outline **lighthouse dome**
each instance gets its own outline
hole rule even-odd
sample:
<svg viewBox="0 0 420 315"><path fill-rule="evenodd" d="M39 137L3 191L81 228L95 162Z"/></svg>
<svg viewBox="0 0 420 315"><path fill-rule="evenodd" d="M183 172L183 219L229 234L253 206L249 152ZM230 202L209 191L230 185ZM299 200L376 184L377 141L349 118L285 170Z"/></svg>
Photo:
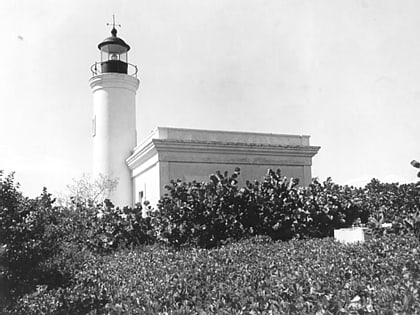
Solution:
<svg viewBox="0 0 420 315"><path fill-rule="evenodd" d="M130 46L122 39L118 37L117 36L117 31L114 27L111 32L112 36L108 37L105 39L100 43L99 43L98 47L101 51L109 53L111 52L116 53L122 53L126 52L130 50Z"/></svg>

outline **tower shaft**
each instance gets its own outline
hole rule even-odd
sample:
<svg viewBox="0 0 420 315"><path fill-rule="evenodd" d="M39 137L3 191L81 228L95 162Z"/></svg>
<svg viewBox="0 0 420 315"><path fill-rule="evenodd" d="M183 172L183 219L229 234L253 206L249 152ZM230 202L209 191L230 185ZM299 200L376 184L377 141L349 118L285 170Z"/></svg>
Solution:
<svg viewBox="0 0 420 315"><path fill-rule="evenodd" d="M127 74L119 73L103 73L93 76L89 81L93 94L93 172L94 176L101 174L113 179L118 179L118 185L108 198L117 206L132 206L133 198L131 174L126 162L136 144L136 92L140 81L136 78Z"/></svg>

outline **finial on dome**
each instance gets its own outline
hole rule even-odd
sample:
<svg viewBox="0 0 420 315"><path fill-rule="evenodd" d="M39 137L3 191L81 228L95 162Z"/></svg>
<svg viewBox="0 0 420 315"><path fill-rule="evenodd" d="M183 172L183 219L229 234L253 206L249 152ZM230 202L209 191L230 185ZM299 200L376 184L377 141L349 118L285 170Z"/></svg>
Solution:
<svg viewBox="0 0 420 315"><path fill-rule="evenodd" d="M112 28L111 32L112 36L116 37L117 33L116 25L117 27L121 27L121 25L120 24L116 24L115 21L115 14L113 14L113 21L111 25L111 23L107 23L107 26L111 26L112 24Z"/></svg>

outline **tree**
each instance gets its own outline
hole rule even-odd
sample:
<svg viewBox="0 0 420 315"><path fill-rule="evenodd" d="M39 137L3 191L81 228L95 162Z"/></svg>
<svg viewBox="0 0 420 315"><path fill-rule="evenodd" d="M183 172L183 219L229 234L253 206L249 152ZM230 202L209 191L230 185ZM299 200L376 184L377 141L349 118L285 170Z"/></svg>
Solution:
<svg viewBox="0 0 420 315"><path fill-rule="evenodd" d="M71 184L67 185L67 192L58 198L58 203L62 206L75 206L73 205L94 206L103 203L105 199L109 198L111 193L115 190L118 184L118 178L112 178L103 174L99 174L95 178L88 174L84 174L78 179L73 179Z"/></svg>

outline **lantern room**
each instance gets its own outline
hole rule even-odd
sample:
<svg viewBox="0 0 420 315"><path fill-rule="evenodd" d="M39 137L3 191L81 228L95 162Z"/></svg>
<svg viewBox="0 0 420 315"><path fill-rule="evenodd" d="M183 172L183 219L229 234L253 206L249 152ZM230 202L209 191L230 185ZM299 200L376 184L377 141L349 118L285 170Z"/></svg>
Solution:
<svg viewBox="0 0 420 315"><path fill-rule="evenodd" d="M130 46L126 43L121 38L117 37L117 31L114 26L111 31L112 36L107 38L98 45L98 47L101 52L101 60L100 64L102 73L122 73L127 74L128 66L128 51L130 50Z"/></svg>

